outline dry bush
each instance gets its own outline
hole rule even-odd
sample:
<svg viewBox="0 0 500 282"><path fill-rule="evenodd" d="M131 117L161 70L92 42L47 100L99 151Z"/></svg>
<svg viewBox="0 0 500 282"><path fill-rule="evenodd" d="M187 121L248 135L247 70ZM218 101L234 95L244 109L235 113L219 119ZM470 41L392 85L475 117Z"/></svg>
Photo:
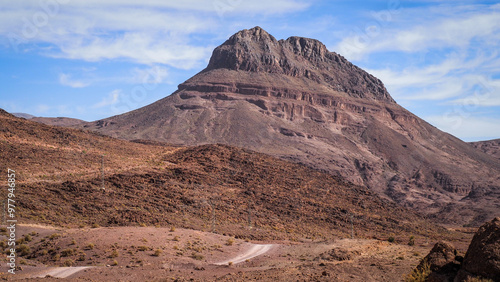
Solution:
<svg viewBox="0 0 500 282"><path fill-rule="evenodd" d="M430 267L430 263L426 260L422 266L423 267L418 267L412 270L413 271L405 276L404 281L406 282L425 282L427 278L430 274L431 272Z"/></svg>

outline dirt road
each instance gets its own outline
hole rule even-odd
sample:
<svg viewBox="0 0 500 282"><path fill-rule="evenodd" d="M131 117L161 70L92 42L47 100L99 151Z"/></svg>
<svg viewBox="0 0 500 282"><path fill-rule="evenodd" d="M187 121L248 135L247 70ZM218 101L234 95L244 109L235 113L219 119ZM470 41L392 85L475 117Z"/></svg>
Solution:
<svg viewBox="0 0 500 282"><path fill-rule="evenodd" d="M245 252L231 259L224 261L216 263L213 264L218 265L227 265L230 261L234 264L240 263L252 258L259 256L267 252L272 249L274 245L272 244L252 244L250 248Z"/></svg>
<svg viewBox="0 0 500 282"><path fill-rule="evenodd" d="M53 268L49 268L40 272L35 275L32 275L32 278L42 278L48 275L49 275L56 278L66 278L82 270L89 268L90 267L57 267Z"/></svg>

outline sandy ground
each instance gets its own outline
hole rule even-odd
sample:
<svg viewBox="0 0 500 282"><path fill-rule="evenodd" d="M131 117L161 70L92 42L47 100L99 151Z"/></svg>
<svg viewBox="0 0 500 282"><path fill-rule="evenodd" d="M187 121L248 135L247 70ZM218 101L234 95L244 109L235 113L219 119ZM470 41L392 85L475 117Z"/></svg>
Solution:
<svg viewBox="0 0 500 282"><path fill-rule="evenodd" d="M419 263L432 247L423 240L418 240L416 245L397 244L371 239L338 239L330 241L311 241L293 242L287 241L265 242L250 242L214 233L178 228L136 227L85 228L77 229L63 229L46 226L19 226L17 238L26 238L26 234L31 234L30 242L23 242L29 246L30 254L20 258L17 273L13 275L7 273L6 258L1 261L1 279L14 280L50 281L65 278L75 281L246 281L250 280L269 281L401 281L403 276ZM0 241L7 237L3 234Z"/></svg>

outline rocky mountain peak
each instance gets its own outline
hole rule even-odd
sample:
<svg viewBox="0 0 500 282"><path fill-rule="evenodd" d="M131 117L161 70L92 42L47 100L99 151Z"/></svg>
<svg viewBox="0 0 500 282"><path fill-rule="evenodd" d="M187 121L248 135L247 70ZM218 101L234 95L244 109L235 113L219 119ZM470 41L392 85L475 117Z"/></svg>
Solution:
<svg viewBox="0 0 500 282"><path fill-rule="evenodd" d="M323 43L314 39L293 36L285 40L277 40L259 26L251 29L239 31L214 50L212 56L206 69L202 73L220 69L259 73L268 73L287 76L282 79L287 80L291 77L305 80L315 85L319 85L330 92L342 92L356 98L370 98L376 100L382 100L386 102L394 102L381 81L348 61L340 55L329 51Z"/></svg>

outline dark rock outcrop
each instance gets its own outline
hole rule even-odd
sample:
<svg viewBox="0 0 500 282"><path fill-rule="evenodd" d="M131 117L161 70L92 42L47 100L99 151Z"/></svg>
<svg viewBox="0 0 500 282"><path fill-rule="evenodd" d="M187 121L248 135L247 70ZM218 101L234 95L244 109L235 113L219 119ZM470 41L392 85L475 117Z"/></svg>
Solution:
<svg viewBox="0 0 500 282"><path fill-rule="evenodd" d="M428 255L422 260L420 264L417 268L422 269L424 268L424 264L428 263L431 271L433 272L428 276L427 281L432 282L453 281L454 278L460 267L460 264L464 257L457 256L457 251L454 246L448 243L444 242L437 242L434 246Z"/></svg>
<svg viewBox="0 0 500 282"><path fill-rule="evenodd" d="M474 236L468 249L458 276L456 281L462 281L469 277L473 277L478 276L484 278L491 279L494 281L500 281L500 218L495 218L495 219L481 226Z"/></svg>
<svg viewBox="0 0 500 282"><path fill-rule="evenodd" d="M431 271L426 280L432 282L447 282L451 281L458 282L462 282L467 281L472 278L487 279L496 282L500 282L500 218L496 218L481 226L475 234L464 257L457 255L457 251L451 244L443 242L436 243L432 250L421 262L413 272L424 272L427 263ZM480 280L484 282L489 280Z"/></svg>

